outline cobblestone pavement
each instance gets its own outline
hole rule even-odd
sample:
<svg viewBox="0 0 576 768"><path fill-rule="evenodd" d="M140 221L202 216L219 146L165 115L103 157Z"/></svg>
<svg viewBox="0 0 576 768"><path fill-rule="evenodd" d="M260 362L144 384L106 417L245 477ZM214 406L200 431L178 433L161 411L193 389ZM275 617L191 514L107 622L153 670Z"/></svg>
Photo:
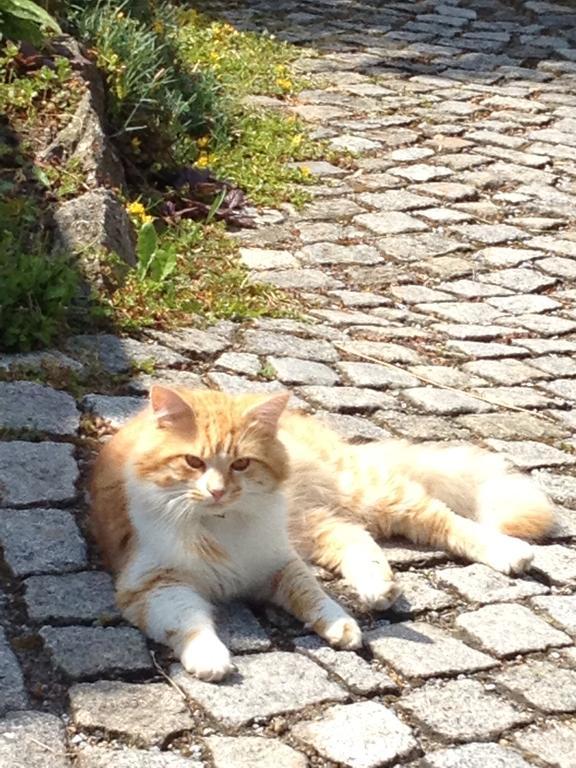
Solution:
<svg viewBox="0 0 576 768"><path fill-rule="evenodd" d="M0 607L0 765L7 768L200 768L409 765L442 768L576 766L576 515L575 440L576 354L576 5L536 1L432 0L405 2L322 0L276 4L255 0L227 14L231 20L320 50L301 64L312 82L293 109L334 146L358 153L355 169L348 171L325 162L312 163L314 200L302 213L266 211L258 230L241 234L243 259L258 279L301 292L314 323L269 319L243 326L222 322L205 332L190 329L128 341L109 336L75 338L64 351L0 359L2 370L23 362L33 371L45 361L74 383L97 353L109 386L75 398L50 386L21 381L0 382L0 532L5 590ZM122 624L114 606L111 584L85 537L83 474L93 438L137 409L152 378L237 391L294 387L294 403L315 411L352 439L404 436L417 440L468 440L489 446L538 478L559 504L558 531L538 549L530 574L515 579L396 542L387 547L405 593L392 611L373 616L356 611L366 627L366 648L360 653L332 651L278 611L235 606L221 615L222 634L237 654L238 675L224 686L189 679L134 629ZM156 360L156 373L140 373L125 383L132 361ZM344 587L333 580L327 586L349 603Z"/></svg>

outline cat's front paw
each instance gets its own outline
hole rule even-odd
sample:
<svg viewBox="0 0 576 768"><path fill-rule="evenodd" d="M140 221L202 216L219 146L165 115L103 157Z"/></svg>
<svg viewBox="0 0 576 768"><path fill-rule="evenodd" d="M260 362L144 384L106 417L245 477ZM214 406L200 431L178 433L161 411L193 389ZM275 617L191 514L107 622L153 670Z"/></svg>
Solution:
<svg viewBox="0 0 576 768"><path fill-rule="evenodd" d="M202 680L212 682L220 681L234 669L228 649L214 633L201 633L187 642L181 654L181 662L186 671Z"/></svg>
<svg viewBox="0 0 576 768"><path fill-rule="evenodd" d="M318 633L334 647L345 650L353 650L362 647L362 633L360 628L356 621L350 616L344 615L343 617L327 622L323 622L318 628L314 627Z"/></svg>
<svg viewBox="0 0 576 768"><path fill-rule="evenodd" d="M527 542L509 536L501 535L496 542L490 545L487 549L484 562L492 568L505 574L520 574L527 570L531 564L534 556L534 550Z"/></svg>

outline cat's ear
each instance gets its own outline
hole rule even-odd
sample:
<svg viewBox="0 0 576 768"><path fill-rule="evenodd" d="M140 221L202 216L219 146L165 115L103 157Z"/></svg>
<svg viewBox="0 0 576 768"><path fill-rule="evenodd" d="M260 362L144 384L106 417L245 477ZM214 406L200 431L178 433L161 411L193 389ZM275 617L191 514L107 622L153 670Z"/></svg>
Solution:
<svg viewBox="0 0 576 768"><path fill-rule="evenodd" d="M290 392L281 392L250 408L245 415L245 420L250 423L256 423L271 433L275 433L278 427L279 420L287 405L290 396Z"/></svg>
<svg viewBox="0 0 576 768"><path fill-rule="evenodd" d="M150 391L150 404L157 423L159 427L168 426L173 424L184 416L192 417L193 413L190 407L175 390L159 385L153 385Z"/></svg>

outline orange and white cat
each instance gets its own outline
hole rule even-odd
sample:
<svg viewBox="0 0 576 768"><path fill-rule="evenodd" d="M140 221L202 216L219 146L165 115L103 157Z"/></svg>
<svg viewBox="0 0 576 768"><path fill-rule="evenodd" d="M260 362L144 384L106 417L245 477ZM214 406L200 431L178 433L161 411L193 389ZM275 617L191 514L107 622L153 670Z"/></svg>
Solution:
<svg viewBox="0 0 576 768"><path fill-rule="evenodd" d="M400 592L377 540L399 534L417 543L432 545L506 573L522 572L532 561L531 545L515 537L534 538L543 534L553 525L553 509L543 493L525 476L509 471L501 458L472 447L424 447L396 441L351 446L312 417L285 410L289 394L232 396L219 392L153 387L148 408L125 425L103 448L94 466L91 487L93 529L107 563L116 573L117 601L124 615L155 640L171 646L187 670L205 680L219 680L232 669L230 654L215 632L212 615L214 603L238 596L273 602L299 618L335 647L350 649L361 646L361 632L356 621L322 590L306 562L313 562L341 574L368 607L384 610Z"/></svg>

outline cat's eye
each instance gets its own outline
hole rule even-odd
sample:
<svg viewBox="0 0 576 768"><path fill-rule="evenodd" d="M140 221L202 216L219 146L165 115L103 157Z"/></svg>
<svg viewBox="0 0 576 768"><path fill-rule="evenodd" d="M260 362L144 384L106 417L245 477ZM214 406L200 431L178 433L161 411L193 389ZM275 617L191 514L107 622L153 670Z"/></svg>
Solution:
<svg viewBox="0 0 576 768"><path fill-rule="evenodd" d="M192 468L199 470L205 470L205 462L200 458L196 456L190 455L185 455L185 459L188 465Z"/></svg>
<svg viewBox="0 0 576 768"><path fill-rule="evenodd" d="M231 464L231 468L236 471L242 471L246 470L250 463L250 458L241 458L236 460Z"/></svg>

